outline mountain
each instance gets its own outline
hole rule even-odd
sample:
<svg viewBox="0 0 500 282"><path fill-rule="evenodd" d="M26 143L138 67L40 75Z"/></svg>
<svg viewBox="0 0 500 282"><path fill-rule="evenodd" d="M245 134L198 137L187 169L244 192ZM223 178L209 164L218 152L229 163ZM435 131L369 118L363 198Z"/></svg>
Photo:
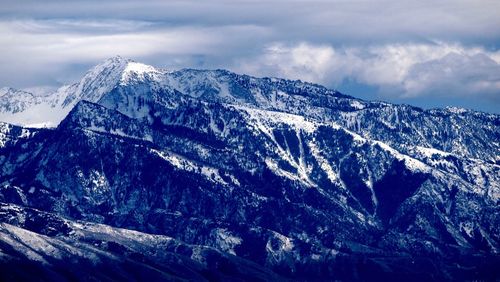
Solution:
<svg viewBox="0 0 500 282"><path fill-rule="evenodd" d="M16 280L20 277L24 280L79 280L83 276L87 280L109 280L134 281L146 279L175 281L218 280L249 278L253 280L282 280L283 278L256 264L219 251L209 247L188 245L166 236L154 235L92 223L79 223L37 210L4 203L0 207L0 216L3 220L0 224L1 241L3 251L0 277L2 281ZM99 267L112 269L104 274ZM189 257L195 252L198 259ZM160 245L163 252L156 252ZM73 263L64 263L68 259ZM203 260L203 264L198 261Z"/></svg>
<svg viewBox="0 0 500 282"><path fill-rule="evenodd" d="M164 273L189 280L259 279L264 280L320 280L329 279L352 280L404 279L419 280L498 279L499 273L493 266L499 263L500 233L500 116L456 108L425 110L410 106L364 101L315 84L272 78L257 78L221 70L162 70L116 56L93 68L77 83L42 97L9 90L0 97L1 117L18 125L0 124L0 192L2 227L2 253L29 265L41 263L32 256L22 256L12 238L27 233L43 245L57 246L55 256L33 247L42 257L55 257L56 264L43 264L42 270L57 274L67 248L77 248L80 257L98 256L103 265L116 265L121 275L137 262L136 254L158 254L136 269L153 268L155 275ZM118 242L125 253L107 249L99 254L87 244L99 236L100 244L114 245L116 232L126 234L127 240ZM191 251L164 250L155 246L157 240L175 240L175 245ZM26 213L35 218L43 217L45 228L12 218L26 218ZM175 270L181 264L194 276L184 276L153 265L165 265ZM105 268L88 267L98 277L108 277ZM38 111L43 105L58 115L46 115ZM50 126L38 129L27 126L34 121ZM163 260L180 254L185 261ZM92 226L92 232L82 232L82 226ZM211 251L200 256L198 248ZM155 238L143 243L142 236ZM23 246L30 245L20 236ZM30 121L33 112L40 114ZM107 258L120 258L120 263Z"/></svg>

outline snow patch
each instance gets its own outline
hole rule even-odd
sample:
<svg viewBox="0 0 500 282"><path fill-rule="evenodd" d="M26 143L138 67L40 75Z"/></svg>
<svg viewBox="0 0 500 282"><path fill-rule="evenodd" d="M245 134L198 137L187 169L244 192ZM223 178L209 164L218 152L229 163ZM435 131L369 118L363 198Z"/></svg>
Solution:
<svg viewBox="0 0 500 282"><path fill-rule="evenodd" d="M93 123L92 125L86 128L86 129L94 132L110 134L119 136L127 138L142 140L152 142L152 136L149 134L144 134L144 136L140 137L127 134L122 130L118 128L109 130L109 131L102 127L95 126Z"/></svg>
<svg viewBox="0 0 500 282"><path fill-rule="evenodd" d="M225 252L229 253L233 255L236 255L234 248L242 243L242 239L240 237L234 236L231 232L224 228L218 228L212 231L215 236L216 243L219 249L220 249Z"/></svg>
<svg viewBox="0 0 500 282"><path fill-rule="evenodd" d="M337 180L338 177L336 173L332 167L328 162L321 154L319 149L315 143L311 142L308 143L311 152L313 156L316 160L320 166L321 168L326 174L329 180L333 183Z"/></svg>
<svg viewBox="0 0 500 282"><path fill-rule="evenodd" d="M356 100L353 100L350 105L352 106L350 107L356 108L354 109L360 110L365 108L364 103L363 105L360 101Z"/></svg>
<svg viewBox="0 0 500 282"><path fill-rule="evenodd" d="M150 149L150 152L158 156L171 164L178 169L202 174L204 177L210 181L224 185L228 185L228 183L221 177L218 169L216 168L204 165L198 164L195 162L187 159L179 155L166 151L161 151L154 149Z"/></svg>
<svg viewBox="0 0 500 282"><path fill-rule="evenodd" d="M250 120L253 120L256 125L262 130L262 126L270 126L274 124L286 124L296 129L300 129L308 133L312 133L317 129L318 125L317 123L307 120L302 116L281 112L257 109L239 105L231 105L237 109L242 110L249 114ZM268 132L270 130L265 130Z"/></svg>
<svg viewBox="0 0 500 282"><path fill-rule="evenodd" d="M397 159L404 162L407 168L415 172L420 172L429 173L431 170L431 168L422 162L418 160L412 158L406 155L404 155L400 153L396 150L384 143L380 141L373 141L373 144L377 145L382 149L388 152L392 155Z"/></svg>
<svg viewBox="0 0 500 282"><path fill-rule="evenodd" d="M155 79L162 73L152 66L140 63L129 61L122 73L121 79L120 80L120 84L124 85L134 80L145 80L147 77Z"/></svg>
<svg viewBox="0 0 500 282"><path fill-rule="evenodd" d="M267 241L266 245L266 249L268 256L268 260L271 259L275 261L279 262L286 258L287 254L293 251L294 244L291 239L276 232L272 232L273 236Z"/></svg>
<svg viewBox="0 0 500 282"><path fill-rule="evenodd" d="M317 186L307 178L301 177L297 172L297 174L284 170L279 167L277 162L271 158L266 158L265 161L267 167L277 175L280 176L287 178L293 181L297 181L302 183L307 186L310 187Z"/></svg>
<svg viewBox="0 0 500 282"><path fill-rule="evenodd" d="M442 151L434 148L429 148L418 146L416 146L415 149L420 153L426 157L431 158L435 155L444 156L442 157L450 156L451 154L447 152Z"/></svg>

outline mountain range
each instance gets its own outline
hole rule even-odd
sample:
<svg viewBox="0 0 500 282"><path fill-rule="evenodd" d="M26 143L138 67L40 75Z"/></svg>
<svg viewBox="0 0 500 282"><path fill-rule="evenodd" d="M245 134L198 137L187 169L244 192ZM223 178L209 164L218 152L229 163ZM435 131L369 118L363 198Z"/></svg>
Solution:
<svg viewBox="0 0 500 282"><path fill-rule="evenodd" d="M338 280L500 280L500 115L457 108L429 109L358 99L316 84L275 78L257 78L224 70L160 69L115 56L89 70L79 82L42 95L5 87L0 90L0 261L1 280L143 280L147 277L154 280L266 281L289 280L313 281Z"/></svg>

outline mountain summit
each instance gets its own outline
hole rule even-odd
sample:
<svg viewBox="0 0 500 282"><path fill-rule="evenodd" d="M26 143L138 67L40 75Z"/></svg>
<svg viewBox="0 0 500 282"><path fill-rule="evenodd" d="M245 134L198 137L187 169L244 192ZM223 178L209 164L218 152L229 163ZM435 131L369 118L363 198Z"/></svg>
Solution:
<svg viewBox="0 0 500 282"><path fill-rule="evenodd" d="M126 71L127 65L133 62L118 56L105 60L105 61L89 70L80 81L71 85L66 85L61 87L54 92L48 95L41 96L30 93L12 89L9 92L15 91L24 93L15 95L2 95L0 107L0 120L22 126L37 127L43 126L54 127L62 120L76 103L81 100L96 102L106 93L110 91L119 83Z"/></svg>
<svg viewBox="0 0 500 282"><path fill-rule="evenodd" d="M315 84L274 78L257 78L221 70L162 70L115 56L92 69L80 81L43 98L9 89L0 99L1 113L0 120L17 124L0 123L0 210L2 241L0 248L13 261L39 265L42 257L45 261L39 268L42 276L50 280L60 267L72 263L63 261L66 252L78 252L77 259L94 278L108 277L104 266L114 265L116 280L138 270L153 279L165 280L169 277L192 280L248 279L253 280L332 280L415 279L432 280L495 279L499 274L491 267L499 262L500 235L500 143L500 116L454 109L424 110L410 106L360 100ZM32 244L38 255L23 255L19 245ZM52 124L52 128L38 129L26 126L29 122ZM29 101L18 107L20 96ZM184 265L185 271L178 271L179 264ZM38 239L28 242L28 235ZM123 258L122 263L110 258Z"/></svg>

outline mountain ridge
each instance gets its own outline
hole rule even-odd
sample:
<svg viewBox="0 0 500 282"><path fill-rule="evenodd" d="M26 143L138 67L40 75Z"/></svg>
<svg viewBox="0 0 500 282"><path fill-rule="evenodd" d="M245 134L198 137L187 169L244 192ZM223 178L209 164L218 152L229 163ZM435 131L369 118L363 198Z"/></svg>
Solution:
<svg viewBox="0 0 500 282"><path fill-rule="evenodd" d="M135 104L145 100L154 99L173 107L177 99L177 94L206 101L251 105L255 107L304 115L320 120L329 119L365 137L387 141L388 137L381 135L375 127L380 128L386 127L383 134L398 134L402 139L397 142L434 148L471 157L487 159L486 151L499 155L500 145L496 143L484 144L479 140L473 140L474 131L484 131L480 134L500 137L500 133L494 129L500 121L498 115L471 111L427 110L405 105L395 105L383 102L369 102L344 95L317 85L295 81L266 78L260 79L243 75L239 75L226 71L206 71L200 70L160 71L154 68L152 76L142 73L139 78L133 71L123 72L130 63L139 64L116 56L90 70L79 83L62 88L53 95L54 101L37 104L34 110L38 118L33 123L44 126L54 126L58 124L78 100L82 99L103 104L107 103L110 108L121 106L121 111L138 114L136 108L140 106ZM440 132L437 128L419 135L420 130L435 127L436 122L448 127L449 134L443 134L436 139L435 132ZM474 152L467 152L468 148L461 148L457 142L462 139L484 148L474 148ZM22 112L14 114L4 111L0 116L0 120L12 123L12 116L22 116ZM413 119L423 119L426 124L425 128L418 128L412 124ZM405 137L402 130L409 130L418 139ZM464 134L455 126L459 123L463 125L463 130L471 131ZM40 116L40 112L54 112L53 117L45 115ZM480 128L468 128L469 123L480 124ZM393 122L399 123L399 127L405 126L407 128L394 128ZM494 162L499 161L489 154L489 160ZM137 107L133 109L124 109L124 102L129 107ZM85 89L90 89L93 94L85 94ZM363 123L367 123L367 128L361 128ZM28 110L26 116L32 115ZM110 92L116 93L113 98ZM134 93L126 93L128 89ZM357 120L356 124L349 120ZM124 77L129 80L123 82Z"/></svg>
<svg viewBox="0 0 500 282"><path fill-rule="evenodd" d="M133 65L128 72L124 72L130 62L123 63L121 58L108 70L99 65L63 99L72 106L57 127L45 129L31 129L2 124L0 138L0 201L74 220L80 220L172 237L188 244L206 246L253 262L278 275L293 279L386 279L398 273L406 278L420 277L418 273L430 273L428 280L451 280L463 277L489 277L484 267L489 263L467 259L478 256L494 262L500 248L500 220L498 206L500 199L500 173L499 158L500 116L472 112L454 113L448 110L422 110L409 106L359 100L322 87L296 81L250 77L229 72L189 70L157 72L141 65ZM411 259L422 260L412 269ZM377 274L371 278L366 276L370 269ZM83 98L90 88L89 101Z"/></svg>

